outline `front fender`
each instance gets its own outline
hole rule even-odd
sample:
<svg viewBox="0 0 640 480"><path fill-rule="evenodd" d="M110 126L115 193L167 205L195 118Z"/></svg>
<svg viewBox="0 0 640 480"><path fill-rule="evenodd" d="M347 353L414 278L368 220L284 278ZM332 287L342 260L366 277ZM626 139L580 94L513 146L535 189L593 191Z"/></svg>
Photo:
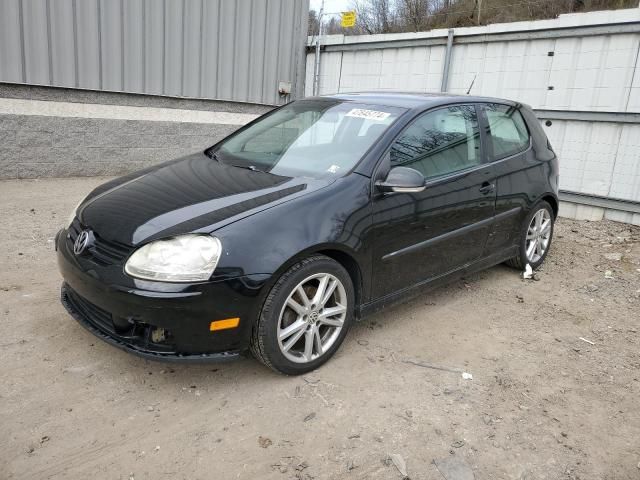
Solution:
<svg viewBox="0 0 640 480"><path fill-rule="evenodd" d="M223 251L212 280L250 274L270 274L274 283L281 273L301 259L314 253L326 251L337 251L349 256L356 262L361 272L363 287L368 292L371 270L371 253L369 247L361 242L371 225L370 179L356 173L342 178L325 188L242 219L212 232L222 241Z"/></svg>

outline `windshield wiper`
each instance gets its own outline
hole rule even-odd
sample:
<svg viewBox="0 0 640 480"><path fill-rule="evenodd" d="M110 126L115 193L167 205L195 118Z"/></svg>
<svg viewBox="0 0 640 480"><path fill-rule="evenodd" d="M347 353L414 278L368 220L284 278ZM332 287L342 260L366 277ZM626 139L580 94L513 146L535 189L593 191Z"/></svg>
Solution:
<svg viewBox="0 0 640 480"><path fill-rule="evenodd" d="M258 172L269 173L259 169L253 165L243 165L229 164L232 166L238 168L247 169L249 170ZM217 151L208 151L206 155L220 163L222 163L219 155Z"/></svg>

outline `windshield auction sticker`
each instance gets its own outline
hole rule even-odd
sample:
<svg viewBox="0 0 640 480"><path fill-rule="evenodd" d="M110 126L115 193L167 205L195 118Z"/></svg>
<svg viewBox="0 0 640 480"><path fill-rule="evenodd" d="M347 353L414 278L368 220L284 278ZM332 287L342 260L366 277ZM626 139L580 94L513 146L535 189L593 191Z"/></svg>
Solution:
<svg viewBox="0 0 640 480"><path fill-rule="evenodd" d="M350 117L354 117L367 119L377 121L382 121L389 117L390 113L364 109L352 109L344 116Z"/></svg>

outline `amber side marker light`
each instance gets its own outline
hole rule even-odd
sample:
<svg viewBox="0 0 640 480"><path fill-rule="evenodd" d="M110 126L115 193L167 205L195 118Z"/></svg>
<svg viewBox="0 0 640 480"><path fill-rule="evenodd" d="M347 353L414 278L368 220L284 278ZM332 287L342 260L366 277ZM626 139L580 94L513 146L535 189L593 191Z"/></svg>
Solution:
<svg viewBox="0 0 640 480"><path fill-rule="evenodd" d="M230 318L211 322L210 327L210 331L215 331L229 329L238 327L240 319L238 316L234 318Z"/></svg>

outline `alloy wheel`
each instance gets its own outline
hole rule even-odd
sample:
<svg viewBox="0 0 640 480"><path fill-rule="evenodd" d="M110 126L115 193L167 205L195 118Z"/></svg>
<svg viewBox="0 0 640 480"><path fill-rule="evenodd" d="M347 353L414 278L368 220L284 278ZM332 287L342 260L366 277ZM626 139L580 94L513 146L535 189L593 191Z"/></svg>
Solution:
<svg viewBox="0 0 640 480"><path fill-rule="evenodd" d="M338 278L328 273L318 273L308 277L298 284L289 294L280 313L277 326L277 334L278 344L282 353L288 360L298 363L307 363L317 359L329 350L338 338L343 327L347 312L347 295L343 284Z"/></svg>
<svg viewBox="0 0 640 480"><path fill-rule="evenodd" d="M543 257L549 245L551 236L552 220L550 212L544 208L537 211L533 217L528 227L525 245L527 262L535 264Z"/></svg>

